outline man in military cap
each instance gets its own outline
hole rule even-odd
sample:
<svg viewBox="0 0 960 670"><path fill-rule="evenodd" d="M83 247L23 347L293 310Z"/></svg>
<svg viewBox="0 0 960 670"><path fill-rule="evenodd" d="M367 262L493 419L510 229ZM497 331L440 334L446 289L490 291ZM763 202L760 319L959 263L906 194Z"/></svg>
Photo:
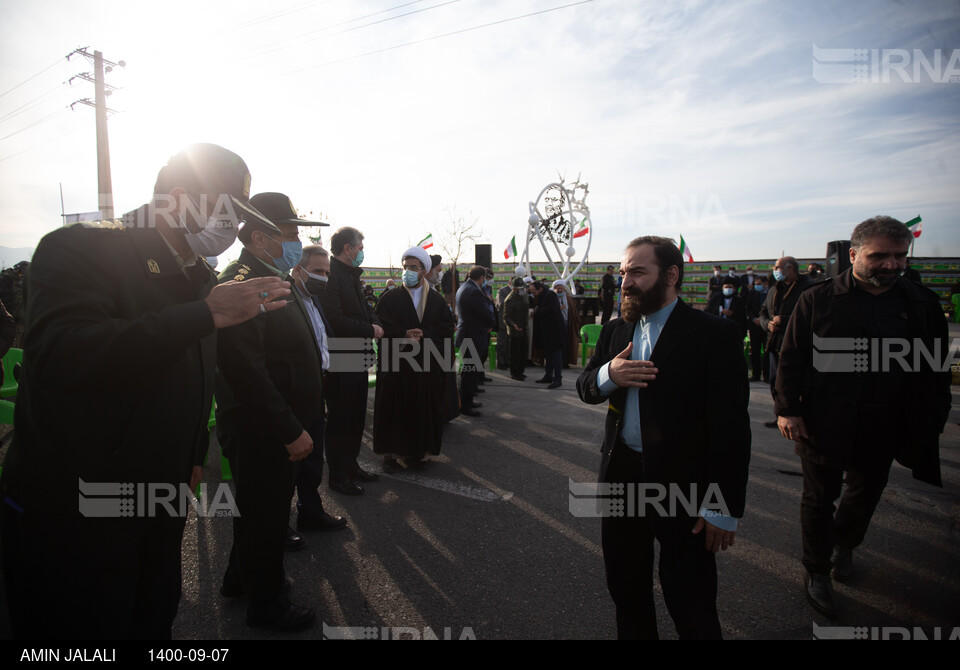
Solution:
<svg viewBox="0 0 960 670"><path fill-rule="evenodd" d="M216 279L203 257L221 254L235 240L240 219L257 222L262 216L248 204L250 174L240 156L213 144L198 144L176 154L160 172L150 203L124 216L124 228L109 229L72 226L52 231L37 246L29 276L30 310L16 410L17 432L4 464L0 512L4 550L4 571L13 633L17 638L169 639L181 592L180 556L185 517L190 505L150 504L165 491L190 492L198 483L207 446L215 361L216 331L247 321L262 312L282 311L291 287L277 276L213 287Z"/></svg>
<svg viewBox="0 0 960 670"><path fill-rule="evenodd" d="M302 297L295 290L286 297L288 307L221 331L218 336L217 431L235 477L239 517L234 517L234 541L221 592L226 597L248 596L247 624L282 632L308 628L316 618L313 610L291 604L286 594L283 555L297 464L311 453L315 445L307 428L322 418L322 359ZM289 197L276 192L255 195L250 202L270 220L247 221L238 234L244 246L239 258L221 273L220 280L244 283L265 277L283 278L300 259L299 225L321 225L299 219Z"/></svg>

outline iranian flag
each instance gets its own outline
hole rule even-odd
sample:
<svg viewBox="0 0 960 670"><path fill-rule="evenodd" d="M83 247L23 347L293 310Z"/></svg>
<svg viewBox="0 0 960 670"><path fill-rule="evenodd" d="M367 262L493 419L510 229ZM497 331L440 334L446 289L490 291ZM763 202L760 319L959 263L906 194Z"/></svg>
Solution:
<svg viewBox="0 0 960 670"><path fill-rule="evenodd" d="M694 260L691 252L681 234L679 249L684 258L686 262L692 263Z"/></svg>
<svg viewBox="0 0 960 670"><path fill-rule="evenodd" d="M504 252L504 258L509 259L517 256L516 237L514 236L511 240L510 244L507 247Z"/></svg>
<svg viewBox="0 0 960 670"><path fill-rule="evenodd" d="M580 223L573 235L574 239L581 237L589 233L589 227L586 223L586 216Z"/></svg>
<svg viewBox="0 0 960 670"><path fill-rule="evenodd" d="M418 243L418 246L426 250L432 247L433 245L432 233L426 237Z"/></svg>
<svg viewBox="0 0 960 670"><path fill-rule="evenodd" d="M920 216L918 216L905 224L909 229L913 235L915 239L920 237L922 233L922 220Z"/></svg>

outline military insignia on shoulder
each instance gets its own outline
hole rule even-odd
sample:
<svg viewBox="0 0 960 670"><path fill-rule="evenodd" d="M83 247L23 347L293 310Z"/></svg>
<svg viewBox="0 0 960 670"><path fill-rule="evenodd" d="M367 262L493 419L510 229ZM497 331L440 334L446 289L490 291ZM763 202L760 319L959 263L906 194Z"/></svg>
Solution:
<svg viewBox="0 0 960 670"><path fill-rule="evenodd" d="M250 267L245 265L241 265L238 271L241 275L245 275L249 273L252 269Z"/></svg>
<svg viewBox="0 0 960 670"><path fill-rule="evenodd" d="M148 270L152 273L156 274L160 274L159 264L153 259L147 259L147 264Z"/></svg>

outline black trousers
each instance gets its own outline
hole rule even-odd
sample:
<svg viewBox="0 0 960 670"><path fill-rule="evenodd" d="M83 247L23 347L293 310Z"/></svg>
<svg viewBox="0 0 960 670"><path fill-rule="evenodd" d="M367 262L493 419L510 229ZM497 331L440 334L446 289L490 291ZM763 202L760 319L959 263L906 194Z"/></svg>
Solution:
<svg viewBox="0 0 960 670"><path fill-rule="evenodd" d="M603 296L601 299L602 308L601 325L606 324L611 318L614 306L614 300L612 295L610 296Z"/></svg>
<svg viewBox="0 0 960 670"><path fill-rule="evenodd" d="M526 340L524 335L519 337L513 337L509 338L509 345L510 349L509 353L510 371L511 376L518 377L524 374L526 363Z"/></svg>
<svg viewBox="0 0 960 670"><path fill-rule="evenodd" d="M3 568L12 631L15 639L146 639L169 640L181 595L181 546L185 517L158 516L153 518L66 518L19 511L0 501L0 534L2 538Z"/></svg>
<svg viewBox="0 0 960 670"><path fill-rule="evenodd" d="M658 639L653 587L654 539L660 544L659 578L666 605L681 639L721 639L721 631L716 606L717 578L714 554L706 549L704 535L691 533L696 520L684 515L673 517L660 516L648 506L644 515L602 517L602 545L608 588L616 607L618 639ZM613 450L604 482L631 485L645 482L642 455L619 443Z"/></svg>
<svg viewBox="0 0 960 670"><path fill-rule="evenodd" d="M809 573L826 575L830 573L832 549L835 545L852 550L862 543L871 519L888 480L893 458L891 449L878 449L875 456L862 465L854 466L846 471L846 489L838 508L834 504L840 496L844 477L844 470L815 463L807 459L802 459L803 489L801 504L801 522L803 545L802 563Z"/></svg>
<svg viewBox="0 0 960 670"><path fill-rule="evenodd" d="M464 362L461 370L460 391L460 399L461 407L466 408L471 407L484 373L483 364L486 359L489 339L485 338L465 338L461 340L460 351Z"/></svg>
<svg viewBox="0 0 960 670"><path fill-rule="evenodd" d="M313 451L304 459L297 464L296 486L298 515L307 518L317 518L323 515L324 511L322 500L319 491L322 479L324 466L324 453L325 417L321 417L306 428L314 444Z"/></svg>
<svg viewBox="0 0 960 670"><path fill-rule="evenodd" d="M496 364L498 369L505 369L509 367L510 353L510 339L505 325L501 325L500 329L498 333L496 350L497 356Z"/></svg>
<svg viewBox="0 0 960 670"><path fill-rule="evenodd" d="M224 585L234 589L241 583L247 594L249 611L264 617L277 616L290 606L284 590L284 550L297 464L290 461L286 447L272 438L254 421L249 421L240 435L229 436L226 447L236 486L236 501L240 516L233 519L234 536L228 567L224 576Z"/></svg>
<svg viewBox="0 0 960 670"><path fill-rule="evenodd" d="M765 341L765 333L761 327L750 322L748 325L748 330L750 341L750 357L751 375L754 380L759 380L769 370L768 366L763 359L762 351Z"/></svg>
<svg viewBox="0 0 960 670"><path fill-rule="evenodd" d="M326 375L324 395L327 399L328 414L325 435L325 446L330 482L339 482L351 478L359 468L357 460L361 448L367 412L368 385L366 372L336 372Z"/></svg>
<svg viewBox="0 0 960 670"><path fill-rule="evenodd" d="M545 367L544 377L555 380L562 380L563 348L550 351L544 351Z"/></svg>

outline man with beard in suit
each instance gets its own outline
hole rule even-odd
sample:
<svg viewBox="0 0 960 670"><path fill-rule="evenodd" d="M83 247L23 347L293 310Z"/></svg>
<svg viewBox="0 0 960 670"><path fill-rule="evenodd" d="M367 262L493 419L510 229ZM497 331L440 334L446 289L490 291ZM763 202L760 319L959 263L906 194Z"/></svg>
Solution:
<svg viewBox="0 0 960 670"><path fill-rule="evenodd" d="M616 606L618 638L656 639L658 635L653 593L654 539L660 543L660 579L665 601L681 639L722 637L716 606L717 580L715 553L734 545L737 518L743 516L751 439L747 402L749 393L740 330L730 321L693 309L677 297L683 280L683 258L672 239L651 236L634 239L625 251L621 267L624 297L623 316L604 325L594 355L576 383L582 400L593 405L609 401L599 482L637 488L641 496L637 507L620 516L605 516L602 520L602 542L608 587ZM685 498L687 505L671 505L671 510L650 502L650 489ZM690 392L694 388L725 388L719 398Z"/></svg>

